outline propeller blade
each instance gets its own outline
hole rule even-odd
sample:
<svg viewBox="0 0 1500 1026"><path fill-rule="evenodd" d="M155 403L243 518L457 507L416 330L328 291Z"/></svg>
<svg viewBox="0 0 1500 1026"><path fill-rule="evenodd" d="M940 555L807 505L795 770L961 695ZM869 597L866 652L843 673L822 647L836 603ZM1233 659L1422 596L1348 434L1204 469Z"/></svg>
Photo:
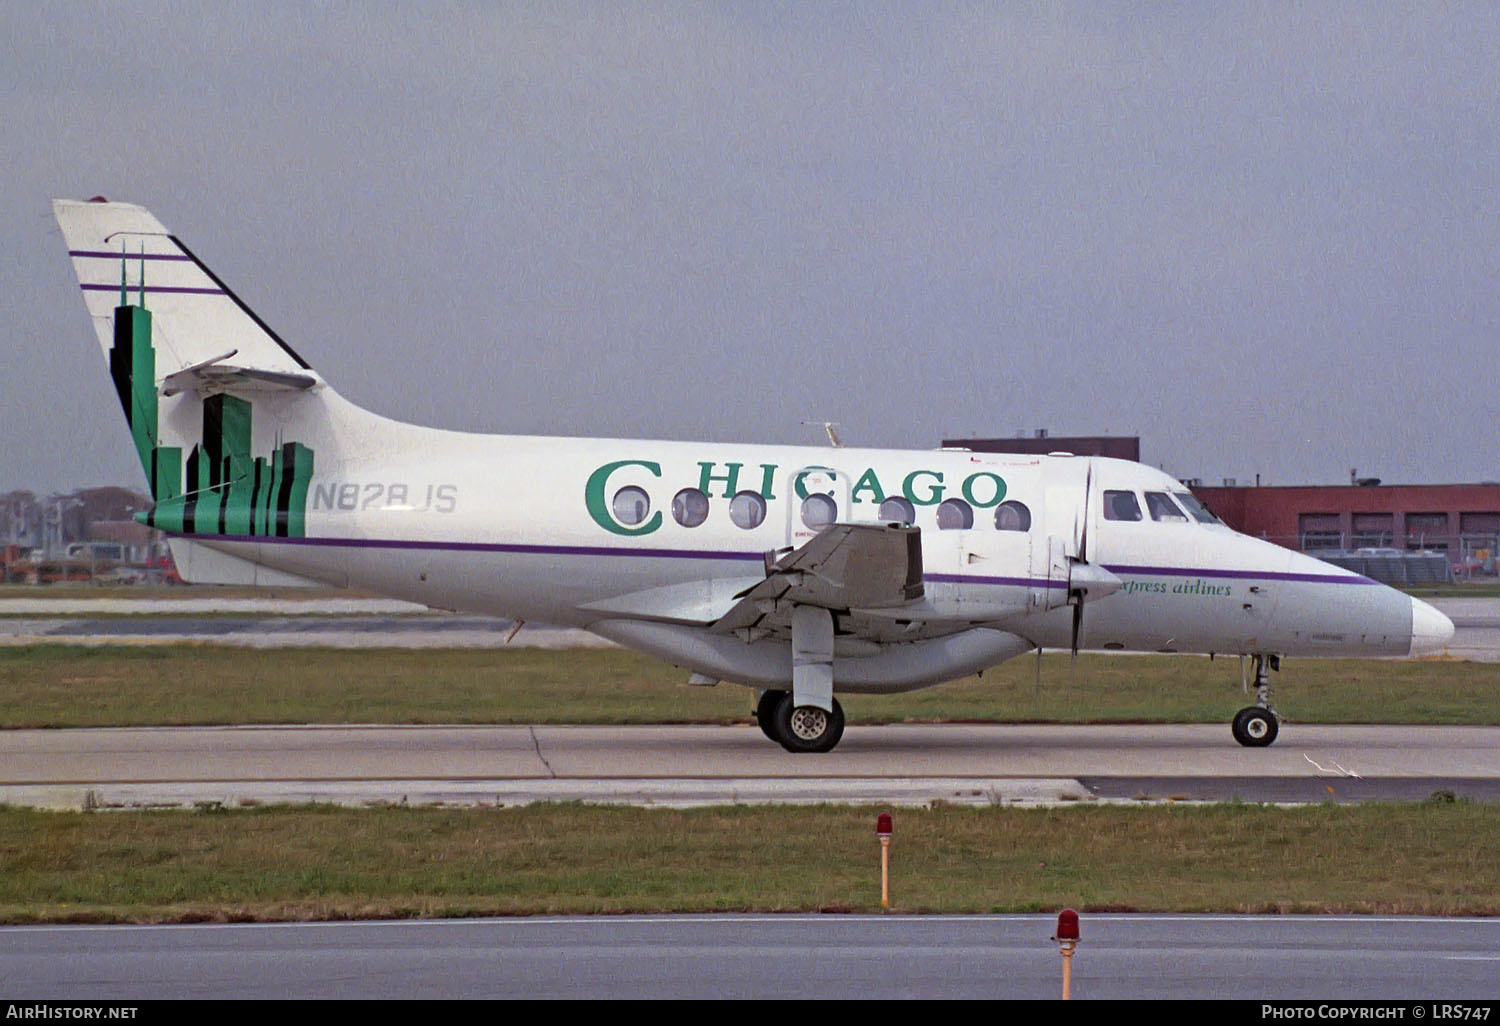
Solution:
<svg viewBox="0 0 1500 1026"><path fill-rule="evenodd" d="M1076 674L1076 660L1078 655L1084 604L1084 592L1076 592L1077 599L1073 612L1071 642L1070 669L1069 684L1073 685Z"/></svg>

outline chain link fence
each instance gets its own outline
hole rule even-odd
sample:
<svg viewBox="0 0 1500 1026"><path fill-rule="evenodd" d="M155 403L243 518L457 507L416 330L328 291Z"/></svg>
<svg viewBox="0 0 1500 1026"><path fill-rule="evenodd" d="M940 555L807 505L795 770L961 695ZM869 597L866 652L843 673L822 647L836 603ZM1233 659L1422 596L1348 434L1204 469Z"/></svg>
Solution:
<svg viewBox="0 0 1500 1026"><path fill-rule="evenodd" d="M1500 535L1467 533L1414 533L1399 539L1389 532L1307 531L1297 536L1266 538L1271 541L1386 583L1407 586L1450 583L1489 582L1500 580Z"/></svg>

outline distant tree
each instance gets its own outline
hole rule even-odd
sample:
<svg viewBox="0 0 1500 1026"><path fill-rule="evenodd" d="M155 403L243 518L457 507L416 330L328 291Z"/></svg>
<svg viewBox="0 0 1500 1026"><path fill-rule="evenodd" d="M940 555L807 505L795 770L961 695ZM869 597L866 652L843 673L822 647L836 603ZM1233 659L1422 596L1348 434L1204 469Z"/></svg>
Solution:
<svg viewBox="0 0 1500 1026"><path fill-rule="evenodd" d="M137 513L151 508L151 500L142 493L126 488L114 486L106 486L78 490L69 497L81 501L87 522L130 520Z"/></svg>

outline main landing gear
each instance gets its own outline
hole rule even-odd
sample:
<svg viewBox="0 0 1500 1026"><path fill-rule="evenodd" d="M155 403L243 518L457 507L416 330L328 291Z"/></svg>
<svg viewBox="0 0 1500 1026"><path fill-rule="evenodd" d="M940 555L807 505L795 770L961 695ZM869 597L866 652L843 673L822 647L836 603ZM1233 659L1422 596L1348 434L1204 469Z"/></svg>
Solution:
<svg viewBox="0 0 1500 1026"><path fill-rule="evenodd" d="M1272 670L1279 670L1279 655L1255 655L1254 660L1257 700L1255 705L1239 710L1232 722L1232 733L1237 742L1246 747L1267 747L1275 741L1279 728L1279 721L1271 706L1272 690L1269 683L1269 675Z"/></svg>
<svg viewBox="0 0 1500 1026"><path fill-rule="evenodd" d="M833 711L829 712L815 706L794 706L792 692L769 690L761 693L756 707L756 721L765 735L792 753L825 752L832 750L841 738L845 723L843 711L836 698L832 701Z"/></svg>

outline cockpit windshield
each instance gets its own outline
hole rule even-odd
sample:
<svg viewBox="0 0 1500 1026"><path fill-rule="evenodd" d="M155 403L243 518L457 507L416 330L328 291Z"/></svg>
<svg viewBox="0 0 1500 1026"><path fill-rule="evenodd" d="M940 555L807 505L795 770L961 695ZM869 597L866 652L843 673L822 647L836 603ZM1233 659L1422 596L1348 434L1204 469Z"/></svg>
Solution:
<svg viewBox="0 0 1500 1026"><path fill-rule="evenodd" d="M1222 522L1190 493L1185 492L1173 493L1177 501L1199 522L1213 524Z"/></svg>
<svg viewBox="0 0 1500 1026"><path fill-rule="evenodd" d="M1148 510L1153 520L1159 521L1188 523L1188 518L1168 496L1165 492L1155 492L1147 491L1145 495Z"/></svg>

